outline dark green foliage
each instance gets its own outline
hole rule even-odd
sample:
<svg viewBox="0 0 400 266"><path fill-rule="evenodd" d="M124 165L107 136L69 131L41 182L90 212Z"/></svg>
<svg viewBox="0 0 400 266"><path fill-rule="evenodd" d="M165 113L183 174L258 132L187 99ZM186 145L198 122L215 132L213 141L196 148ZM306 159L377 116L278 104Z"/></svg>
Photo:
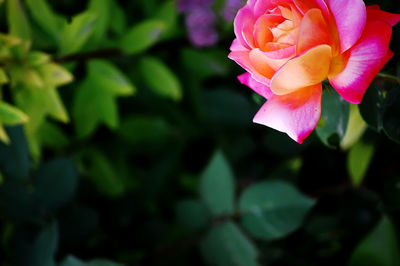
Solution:
<svg viewBox="0 0 400 266"><path fill-rule="evenodd" d="M224 0L216 0L212 7L217 17L219 44L208 48L198 48L191 45L187 36L184 16L180 14L174 0L0 0L0 88L0 266L118 266L122 265L311 266L399 266L400 154L400 64L400 25L394 27L391 48L396 53L368 89L360 106L345 102L325 81L322 99L322 115L315 132L300 146L284 134L252 123L252 118L265 100L237 81L243 69L227 58L233 35L232 23L222 19ZM367 1L368 5L379 3L383 10L400 13L396 0Z"/></svg>

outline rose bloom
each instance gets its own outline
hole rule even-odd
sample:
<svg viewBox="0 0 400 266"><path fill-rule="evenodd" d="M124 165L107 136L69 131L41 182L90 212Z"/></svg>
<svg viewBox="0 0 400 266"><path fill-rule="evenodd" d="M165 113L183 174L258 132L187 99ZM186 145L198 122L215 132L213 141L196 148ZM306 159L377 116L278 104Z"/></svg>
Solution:
<svg viewBox="0 0 400 266"><path fill-rule="evenodd" d="M253 121L286 133L299 144L308 136L315 127L320 117L321 107L322 81L328 79L333 88L348 102L358 104L370 83L383 66L394 55L389 46L393 26L400 21L400 15L390 13L380 10L378 5L366 6L362 0L248 0L247 4L239 10L234 21L234 29L236 37L231 46L229 57L243 67L247 72L238 79L268 100L255 116Z"/></svg>

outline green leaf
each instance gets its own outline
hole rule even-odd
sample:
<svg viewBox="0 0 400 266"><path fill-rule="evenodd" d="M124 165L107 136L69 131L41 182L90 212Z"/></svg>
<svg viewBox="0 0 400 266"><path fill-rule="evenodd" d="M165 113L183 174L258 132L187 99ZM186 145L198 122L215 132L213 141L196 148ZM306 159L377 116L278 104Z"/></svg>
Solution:
<svg viewBox="0 0 400 266"><path fill-rule="evenodd" d="M17 108L7 103L3 102L0 101L0 122L5 125L9 125L11 126L20 124L25 123L29 120L28 116L23 112Z"/></svg>
<svg viewBox="0 0 400 266"><path fill-rule="evenodd" d="M125 192L125 186L124 182L117 172L109 159L98 150L91 150L88 154L86 159L87 163L86 167L88 176L92 182L101 193L109 197L117 197L122 196Z"/></svg>
<svg viewBox="0 0 400 266"><path fill-rule="evenodd" d="M34 195L38 201L45 207L52 209L56 209L62 206L68 202L74 197L78 184L78 174L72 161L67 159L55 159L43 165L36 173L33 179L35 188Z"/></svg>
<svg viewBox="0 0 400 266"><path fill-rule="evenodd" d="M383 115L384 111L386 107L387 91L384 89L389 86L382 80L374 80L366 91L363 97L362 101L359 105L359 110L361 115L363 119L370 127L379 132L383 129L383 123L382 125Z"/></svg>
<svg viewBox="0 0 400 266"><path fill-rule="evenodd" d="M346 133L342 140L340 144L340 147L344 150L348 149L349 148L360 139L363 134L367 128L367 125L362 118L360 114L358 106L354 104L350 104L350 114L348 123Z"/></svg>
<svg viewBox="0 0 400 266"><path fill-rule="evenodd" d="M362 240L354 251L351 257L350 261L349 266L395 266L400 265L399 248L398 243L396 238L396 234L394 226L390 220L386 217L383 217L373 230Z"/></svg>
<svg viewBox="0 0 400 266"><path fill-rule="evenodd" d="M177 30L179 26L177 25L178 21L178 12L176 8L176 5L175 1L170 0L166 0L157 11L154 16L154 19L157 19L164 22L165 24L165 30L162 35L162 38L167 39L173 37L177 32Z"/></svg>
<svg viewBox="0 0 400 266"><path fill-rule="evenodd" d="M360 141L352 147L349 152L347 159L347 168L353 184L358 187L361 184L370 164L372 157L374 153L374 147L372 144L368 144Z"/></svg>
<svg viewBox="0 0 400 266"><path fill-rule="evenodd" d="M9 33L26 41L30 41L31 39L31 31L25 12L24 13L22 2L19 0L8 0L7 3L7 18L9 30Z"/></svg>
<svg viewBox="0 0 400 266"><path fill-rule="evenodd" d="M95 0L90 0L87 11L88 10L92 15L93 13L96 17L96 25L93 31L93 35L91 39L96 46L104 37L110 25L111 15L111 2L114 2L114 0L110 1L111 0L101 0L103 1ZM115 17L112 18L115 19Z"/></svg>
<svg viewBox="0 0 400 266"><path fill-rule="evenodd" d="M60 29L62 29L67 23L66 19L56 14L51 8L48 4L46 0L26 0L27 5L32 16L37 23L49 36L51 36L54 41L58 42L61 37L61 33Z"/></svg>
<svg viewBox="0 0 400 266"><path fill-rule="evenodd" d="M388 93L387 98L387 104L384 112L382 121L383 129L386 135L392 140L400 144L400 122L399 118L400 112L400 87L398 86Z"/></svg>
<svg viewBox="0 0 400 266"><path fill-rule="evenodd" d="M202 173L200 183L200 196L205 204L214 216L231 215L234 213L234 180L232 171L225 158L222 153L218 151L213 156L210 162Z"/></svg>
<svg viewBox="0 0 400 266"><path fill-rule="evenodd" d="M250 186L244 191L240 198L239 205L239 210L242 215L241 222L244 228L253 236L261 239L268 240L279 239L291 233L299 228L308 212L315 203L314 200L303 195L290 184L282 181L267 181Z"/></svg>
<svg viewBox="0 0 400 266"><path fill-rule="evenodd" d="M348 123L350 110L349 103L346 101L333 89L325 89L322 94L321 118L318 123L316 128L316 132L322 142L326 145L332 147L338 147L345 134Z"/></svg>
<svg viewBox="0 0 400 266"><path fill-rule="evenodd" d="M74 100L72 111L74 117L77 135L80 139L91 135L100 123L104 123L111 129L116 129L119 124L119 120L116 99L117 96L125 96L133 94L135 89L126 77L116 68L108 62L97 60L89 62L87 69L88 75L79 87Z"/></svg>
<svg viewBox="0 0 400 266"><path fill-rule="evenodd" d="M184 200L177 203L175 209L177 222L181 225L190 230L195 230L200 229L205 227L209 221L209 214L206 208L203 203L198 200Z"/></svg>
<svg viewBox="0 0 400 266"><path fill-rule="evenodd" d="M96 259L89 262L84 262L71 255L70 255L64 259L59 265L60 266L123 266L122 264L116 263L108 260L102 259Z"/></svg>
<svg viewBox="0 0 400 266"><path fill-rule="evenodd" d="M185 68L195 75L203 79L214 76L225 76L229 74L229 63L225 52L221 50L210 50L202 51L194 49L183 49L181 55L181 59L183 64ZM196 62L195 64L192 62Z"/></svg>
<svg viewBox="0 0 400 266"><path fill-rule="evenodd" d="M239 229L233 222L226 222L216 226L215 225L200 244L201 251L205 259L210 265L225 266L255 266L260 264L257 262L258 252L256 248Z"/></svg>
<svg viewBox="0 0 400 266"><path fill-rule="evenodd" d="M143 78L147 85L153 92L162 97L169 98L176 101L180 100L182 97L182 90L180 82L176 76L163 62L156 58L152 57L143 57L139 65L141 74Z"/></svg>
<svg viewBox="0 0 400 266"><path fill-rule="evenodd" d="M123 120L118 131L119 135L125 140L134 145L142 145L146 146L151 145L161 145L167 141L171 134L171 127L163 118L154 116L144 115L132 115Z"/></svg>
<svg viewBox="0 0 400 266"><path fill-rule="evenodd" d="M88 63L88 68L89 74L92 78L96 78L103 88L108 92L116 95L123 96L127 96L131 95L136 92L136 88L132 84L130 80L120 70L110 63L104 60L93 60Z"/></svg>
<svg viewBox="0 0 400 266"><path fill-rule="evenodd" d="M42 123L38 129L35 136L37 140L40 144L42 146L49 147L53 149L60 149L65 147L69 144L69 140L65 134L58 126L53 123L49 122L45 121L47 122Z"/></svg>
<svg viewBox="0 0 400 266"><path fill-rule="evenodd" d="M59 46L60 54L62 55L74 53L80 51L87 42L92 35L96 26L97 17L93 14L89 12L85 12L80 14L73 17L71 23L65 26L62 32L61 40Z"/></svg>
<svg viewBox="0 0 400 266"><path fill-rule="evenodd" d="M120 42L120 47L125 53L130 54L135 54L140 53L146 50L157 42L160 38L166 27L165 23L161 21L157 20L149 19L138 24L132 27L125 35Z"/></svg>
<svg viewBox="0 0 400 266"><path fill-rule="evenodd" d="M118 35L119 35L123 34L126 30L127 24L127 19L124 11L118 3L117 1L111 1L111 17L113 18L110 22L110 29Z"/></svg>

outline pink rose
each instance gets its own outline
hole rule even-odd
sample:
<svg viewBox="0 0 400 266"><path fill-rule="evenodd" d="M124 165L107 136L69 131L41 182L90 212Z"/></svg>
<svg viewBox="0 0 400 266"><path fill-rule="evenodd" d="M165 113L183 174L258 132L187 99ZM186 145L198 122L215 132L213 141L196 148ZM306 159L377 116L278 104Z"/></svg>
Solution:
<svg viewBox="0 0 400 266"><path fill-rule="evenodd" d="M315 127L320 117L321 105L322 81L327 78L330 83L346 101L357 104L361 102L362 97L372 80L394 53L388 48L393 26L400 21L400 15L384 12L376 5L366 7L362 0L248 0L247 4L238 12L234 22L234 27L236 38L232 44L229 58L235 61L248 72L238 77L240 81L268 100L255 116L253 121L286 133L299 144L308 136Z"/></svg>

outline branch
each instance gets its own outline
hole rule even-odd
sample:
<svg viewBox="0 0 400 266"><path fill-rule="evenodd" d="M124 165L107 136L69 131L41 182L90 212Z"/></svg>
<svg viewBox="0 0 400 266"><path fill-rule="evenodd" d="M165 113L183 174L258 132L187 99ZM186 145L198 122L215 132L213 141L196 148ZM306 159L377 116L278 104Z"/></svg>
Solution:
<svg viewBox="0 0 400 266"><path fill-rule="evenodd" d="M80 53L72 54L64 56L53 58L54 63L55 62L62 63L78 61L84 61L92 59L103 59L119 57L124 55L124 53L119 49L115 48L111 48L109 49L105 49L99 50Z"/></svg>
<svg viewBox="0 0 400 266"><path fill-rule="evenodd" d="M380 73L377 74L376 78L378 78L392 82L396 83L400 83L399 78L395 76L390 74L380 72Z"/></svg>

